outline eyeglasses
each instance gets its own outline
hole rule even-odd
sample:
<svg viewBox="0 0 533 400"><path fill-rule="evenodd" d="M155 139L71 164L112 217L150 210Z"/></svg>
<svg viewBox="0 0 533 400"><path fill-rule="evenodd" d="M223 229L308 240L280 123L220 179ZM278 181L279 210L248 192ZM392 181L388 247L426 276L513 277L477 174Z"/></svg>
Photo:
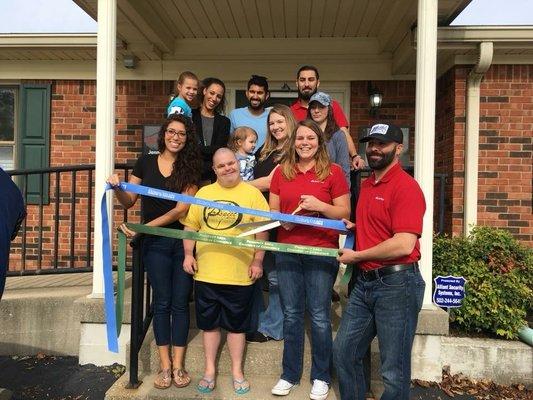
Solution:
<svg viewBox="0 0 533 400"><path fill-rule="evenodd" d="M177 131L173 129L168 129L164 132L170 136L177 136L180 138L185 138L187 135L185 131Z"/></svg>

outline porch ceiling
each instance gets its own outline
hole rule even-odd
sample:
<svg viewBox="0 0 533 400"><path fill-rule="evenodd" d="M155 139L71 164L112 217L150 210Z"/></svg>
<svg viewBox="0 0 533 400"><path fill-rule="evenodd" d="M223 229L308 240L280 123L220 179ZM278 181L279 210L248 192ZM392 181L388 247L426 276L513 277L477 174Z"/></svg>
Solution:
<svg viewBox="0 0 533 400"><path fill-rule="evenodd" d="M141 59L153 59L156 54L167 60L176 59L183 53L180 49L180 41L193 43L199 39L297 39L320 38L356 38L367 39L377 44L376 53L392 53L409 33L416 21L418 0L117 0L117 35L128 45L128 49ZM447 25L472 0L439 0L439 25ZM73 0L96 20L97 18L97 0ZM277 42L279 47L283 46L283 42Z"/></svg>

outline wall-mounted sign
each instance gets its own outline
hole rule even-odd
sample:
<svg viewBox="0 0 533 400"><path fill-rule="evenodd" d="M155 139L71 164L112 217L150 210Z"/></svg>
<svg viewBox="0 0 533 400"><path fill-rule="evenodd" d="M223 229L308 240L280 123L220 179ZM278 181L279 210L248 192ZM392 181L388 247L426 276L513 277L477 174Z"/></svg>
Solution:
<svg viewBox="0 0 533 400"><path fill-rule="evenodd" d="M160 125L143 125L143 154L159 154L158 145L158 137L159 131L161 127Z"/></svg>
<svg viewBox="0 0 533 400"><path fill-rule="evenodd" d="M447 276L438 276L434 279L435 283L435 287L433 295L433 303L438 306L449 308L456 308L461 307L465 294L465 285L466 281L463 277Z"/></svg>

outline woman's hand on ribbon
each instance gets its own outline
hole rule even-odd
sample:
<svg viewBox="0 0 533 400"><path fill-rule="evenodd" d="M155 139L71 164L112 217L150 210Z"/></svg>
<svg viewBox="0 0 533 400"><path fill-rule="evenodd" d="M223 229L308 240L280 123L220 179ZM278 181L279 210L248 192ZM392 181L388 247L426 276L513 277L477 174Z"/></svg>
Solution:
<svg viewBox="0 0 533 400"><path fill-rule="evenodd" d="M262 277L263 273L263 269L262 264L261 262L255 259L253 259L249 267L249 277L254 281Z"/></svg>
<svg viewBox="0 0 533 400"><path fill-rule="evenodd" d="M198 269L196 259L191 255L185 255L183 263L183 267L184 271L191 275L194 275L197 271Z"/></svg>
<svg viewBox="0 0 533 400"><path fill-rule="evenodd" d="M121 182L119 177L118 174L113 174L107 179L106 183L108 183L113 189L114 190L120 189L120 182Z"/></svg>
<svg viewBox="0 0 533 400"><path fill-rule="evenodd" d="M355 223L352 222L347 219L343 218L342 221L345 225L347 230L355 231Z"/></svg>
<svg viewBox="0 0 533 400"><path fill-rule="evenodd" d="M316 196L310 195L301 195L301 199L299 205L300 208L304 210L322 212L324 207L322 207L326 204L315 197Z"/></svg>
<svg viewBox="0 0 533 400"><path fill-rule="evenodd" d="M133 238L131 237L135 236L136 232L128 228L125 224L126 223L121 223L123 224L119 225L118 229L124 233L128 238Z"/></svg>

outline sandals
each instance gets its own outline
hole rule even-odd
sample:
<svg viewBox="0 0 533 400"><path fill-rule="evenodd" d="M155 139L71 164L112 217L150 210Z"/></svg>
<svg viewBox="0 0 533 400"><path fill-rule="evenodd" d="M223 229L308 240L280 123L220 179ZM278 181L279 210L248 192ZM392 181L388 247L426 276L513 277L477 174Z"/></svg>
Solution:
<svg viewBox="0 0 533 400"><path fill-rule="evenodd" d="M249 392L250 390L250 385L248 381L244 378L240 379L233 379L234 392L238 395L243 395Z"/></svg>
<svg viewBox="0 0 533 400"><path fill-rule="evenodd" d="M214 390L215 386L215 378L210 379L204 376L200 381L197 386L197 389L200 393L205 394L211 393Z"/></svg>
<svg viewBox="0 0 533 400"><path fill-rule="evenodd" d="M191 379L187 371L183 369L174 369L172 374L173 378L172 381L174 385L178 388L183 388L189 385L191 381Z"/></svg>
<svg viewBox="0 0 533 400"><path fill-rule="evenodd" d="M170 387L172 383L172 376L171 371L170 369L166 369L160 371L155 379L153 384L155 388L162 389L166 389Z"/></svg>

